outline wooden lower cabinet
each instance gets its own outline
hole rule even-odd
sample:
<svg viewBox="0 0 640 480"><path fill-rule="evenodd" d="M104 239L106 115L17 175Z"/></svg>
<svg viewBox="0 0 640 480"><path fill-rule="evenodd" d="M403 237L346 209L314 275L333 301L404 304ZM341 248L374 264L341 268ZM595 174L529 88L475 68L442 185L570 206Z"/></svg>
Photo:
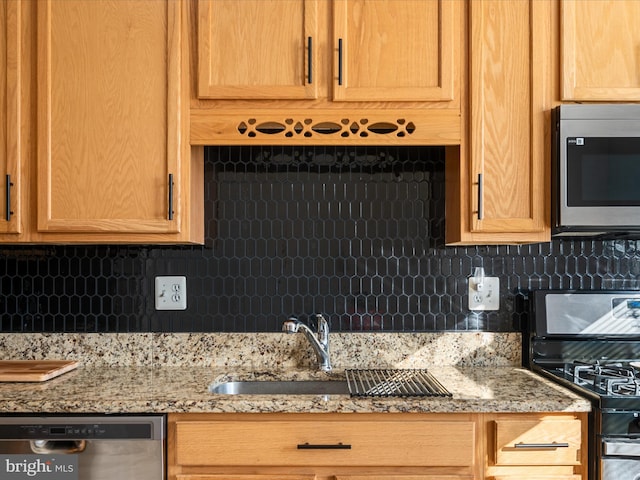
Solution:
<svg viewBox="0 0 640 480"><path fill-rule="evenodd" d="M494 480L583 480L588 479L587 464L587 413L558 413L552 414L518 413L509 414L484 415L482 428L485 434L486 463L485 468L486 478Z"/></svg>
<svg viewBox="0 0 640 480"><path fill-rule="evenodd" d="M473 479L473 476L448 475L395 475L391 474L369 475L336 475L325 477L313 474L305 475L269 474L271 475L230 475L226 474L212 475L203 474L205 475L195 474L197 475L177 475L176 480L318 480L321 478L325 478L329 480L448 480Z"/></svg>
<svg viewBox="0 0 640 480"><path fill-rule="evenodd" d="M487 480L513 480L516 478L521 478L525 480L582 480L584 476L578 475L559 475L536 475L532 476L528 475L516 476L497 476L487 477Z"/></svg>
<svg viewBox="0 0 640 480"><path fill-rule="evenodd" d="M514 413L492 414L445 413L351 414L223 414L195 413L191 414L170 414L168 425L168 480L490 480L587 480L587 413Z"/></svg>
<svg viewBox="0 0 640 480"><path fill-rule="evenodd" d="M580 475L543 475L545 476L538 475L532 476L526 475L528 476L518 476L521 478L527 480L580 480L584 477ZM510 476L494 476L490 477L487 477L487 480L513 480L518 477Z"/></svg>
<svg viewBox="0 0 640 480"><path fill-rule="evenodd" d="M470 480L480 478L479 433L474 415L470 414L171 414L168 420L168 480L383 480Z"/></svg>

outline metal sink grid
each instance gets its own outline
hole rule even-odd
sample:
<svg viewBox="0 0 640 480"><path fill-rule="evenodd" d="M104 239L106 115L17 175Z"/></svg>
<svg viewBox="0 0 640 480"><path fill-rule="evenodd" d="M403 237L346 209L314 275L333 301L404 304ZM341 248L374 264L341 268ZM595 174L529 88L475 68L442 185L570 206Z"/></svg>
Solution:
<svg viewBox="0 0 640 480"><path fill-rule="evenodd" d="M410 396L433 397L451 397L452 395L438 380L425 369L346 369L345 372L351 397L406 397Z"/></svg>

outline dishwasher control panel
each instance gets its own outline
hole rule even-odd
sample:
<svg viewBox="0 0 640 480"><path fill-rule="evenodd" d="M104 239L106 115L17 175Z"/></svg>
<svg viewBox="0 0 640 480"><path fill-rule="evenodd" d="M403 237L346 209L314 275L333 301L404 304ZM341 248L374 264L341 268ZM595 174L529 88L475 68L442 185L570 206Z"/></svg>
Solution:
<svg viewBox="0 0 640 480"><path fill-rule="evenodd" d="M9 439L35 440L40 439L54 440L109 439L152 439L152 425L148 423L133 424L129 423L110 423L72 424L60 423L58 424L21 424L7 425L0 424L0 440Z"/></svg>

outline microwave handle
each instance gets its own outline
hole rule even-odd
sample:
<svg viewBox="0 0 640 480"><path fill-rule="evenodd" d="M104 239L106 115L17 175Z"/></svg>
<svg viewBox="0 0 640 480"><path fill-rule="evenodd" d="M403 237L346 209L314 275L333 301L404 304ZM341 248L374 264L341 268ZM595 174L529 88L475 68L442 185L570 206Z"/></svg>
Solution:
<svg viewBox="0 0 640 480"><path fill-rule="evenodd" d="M477 216L478 220L482 220L483 218L483 174L479 172L478 177L478 196L477 203L478 207Z"/></svg>

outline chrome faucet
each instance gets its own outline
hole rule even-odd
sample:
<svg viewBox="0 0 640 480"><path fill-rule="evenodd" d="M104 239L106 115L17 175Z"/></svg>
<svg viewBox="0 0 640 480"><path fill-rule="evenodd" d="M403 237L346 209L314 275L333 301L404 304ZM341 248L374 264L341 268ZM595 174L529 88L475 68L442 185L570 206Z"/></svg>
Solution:
<svg viewBox="0 0 640 480"><path fill-rule="evenodd" d="M301 331L305 336L311 345L316 355L320 369L324 371L332 371L330 359L329 346L329 324L322 314L317 314L316 316L318 327L318 331L317 335L306 325L294 317L290 317L283 322L282 331L291 334Z"/></svg>

